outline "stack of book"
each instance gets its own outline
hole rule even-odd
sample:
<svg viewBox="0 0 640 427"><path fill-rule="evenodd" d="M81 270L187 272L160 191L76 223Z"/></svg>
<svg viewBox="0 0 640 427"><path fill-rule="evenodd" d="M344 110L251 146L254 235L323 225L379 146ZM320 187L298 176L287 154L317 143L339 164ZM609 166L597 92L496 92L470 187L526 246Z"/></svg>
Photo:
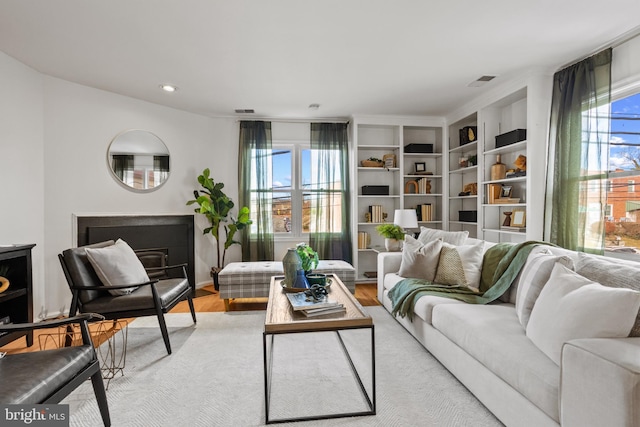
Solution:
<svg viewBox="0 0 640 427"><path fill-rule="evenodd" d="M420 178L417 180L418 188L418 193L423 194L427 194L429 193L428 188L430 191L430 184L428 187L428 183L429 185L431 181L426 178Z"/></svg>
<svg viewBox="0 0 640 427"><path fill-rule="evenodd" d="M382 223L383 221L383 215L382 206L380 205L370 205L369 208L369 212L371 217L371 221L374 223Z"/></svg>
<svg viewBox="0 0 640 427"><path fill-rule="evenodd" d="M316 300L312 297L308 296L303 292L299 292L297 293L287 293L286 295L290 302L294 312L298 312L308 317L312 317L329 314L345 312L346 308L340 303L331 299L326 296L319 300Z"/></svg>
<svg viewBox="0 0 640 427"><path fill-rule="evenodd" d="M433 213L431 204L420 204L422 205L417 205L416 210L418 221L432 221L433 219Z"/></svg>

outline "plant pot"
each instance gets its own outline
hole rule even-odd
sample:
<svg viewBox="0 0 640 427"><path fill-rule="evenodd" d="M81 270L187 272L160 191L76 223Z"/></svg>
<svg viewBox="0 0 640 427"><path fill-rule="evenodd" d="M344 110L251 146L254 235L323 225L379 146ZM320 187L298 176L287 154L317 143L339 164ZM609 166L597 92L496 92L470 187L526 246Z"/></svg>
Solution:
<svg viewBox="0 0 640 427"><path fill-rule="evenodd" d="M396 239L389 238L385 238L385 247L387 251L392 252L396 252L401 250L401 241Z"/></svg>
<svg viewBox="0 0 640 427"><path fill-rule="evenodd" d="M220 269L216 267L212 267L211 270L210 274L213 280L214 288L217 291L219 291L219 286L218 277L221 270L222 269Z"/></svg>

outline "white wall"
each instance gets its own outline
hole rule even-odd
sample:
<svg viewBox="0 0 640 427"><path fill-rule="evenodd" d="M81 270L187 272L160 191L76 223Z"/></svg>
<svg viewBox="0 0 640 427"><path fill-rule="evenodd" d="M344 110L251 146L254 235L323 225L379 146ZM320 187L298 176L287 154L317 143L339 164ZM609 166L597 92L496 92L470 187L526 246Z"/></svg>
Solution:
<svg viewBox="0 0 640 427"><path fill-rule="evenodd" d="M630 83L634 80L637 81L640 77L640 35L630 40L613 49L612 64L612 84L621 84Z"/></svg>
<svg viewBox="0 0 640 427"><path fill-rule="evenodd" d="M43 255L45 246L44 227L45 206L43 202L44 182L43 127L43 104L42 93L43 79L41 74L0 52L0 78L3 82L3 93L0 99L0 245L19 243L35 243L36 247L32 250L33 260L34 299L41 303L44 299L43 278L45 277Z"/></svg>
<svg viewBox="0 0 640 427"><path fill-rule="evenodd" d="M44 187L45 262L48 316L69 309L70 297L57 257L62 250L74 246L72 224L73 214L96 214L115 213L138 214L192 213L192 209L184 204L193 197L193 190L198 188L196 177L206 167L210 167L215 180L225 182L229 195L237 201L237 123L231 119L214 119L161 106L45 76L44 81L45 182ZM149 130L162 139L169 149L171 158L171 174L167 182L157 190L147 193L131 192L114 180L108 168L106 157L108 145L116 134L128 129ZM199 214L196 218L196 282L210 281L208 273L215 256L211 236L202 236L201 231L207 224Z"/></svg>

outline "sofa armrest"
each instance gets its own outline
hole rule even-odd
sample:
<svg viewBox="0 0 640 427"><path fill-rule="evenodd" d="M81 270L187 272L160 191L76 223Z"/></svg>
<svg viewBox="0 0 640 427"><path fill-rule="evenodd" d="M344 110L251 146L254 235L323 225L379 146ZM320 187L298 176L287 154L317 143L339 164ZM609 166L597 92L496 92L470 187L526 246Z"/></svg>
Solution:
<svg viewBox="0 0 640 427"><path fill-rule="evenodd" d="M626 426L640 426L640 338L612 338L610 339L583 339L573 340L564 344L562 352L560 394L560 407L561 425L566 427L595 425Z"/></svg>
<svg viewBox="0 0 640 427"><path fill-rule="evenodd" d="M378 299L382 304L383 291L384 289L383 284L385 275L389 273L397 273L400 268L402 257L402 252L384 252L378 254L377 267L377 295Z"/></svg>

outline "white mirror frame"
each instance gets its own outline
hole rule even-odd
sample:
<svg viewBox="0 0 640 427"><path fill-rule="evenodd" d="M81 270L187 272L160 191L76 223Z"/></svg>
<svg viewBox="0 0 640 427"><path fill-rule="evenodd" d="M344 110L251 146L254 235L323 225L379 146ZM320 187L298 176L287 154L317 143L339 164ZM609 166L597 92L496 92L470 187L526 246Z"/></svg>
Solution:
<svg viewBox="0 0 640 427"><path fill-rule="evenodd" d="M130 129L120 133L113 138L108 147L106 159L110 173L114 180L128 190L136 192L149 192L157 190L169 179L171 167L170 162L170 154L166 145L158 136L151 132L139 129ZM122 170L122 174L128 173L126 178L118 174L113 155L128 156L122 162L131 161L131 167ZM166 169L156 169L154 157L166 157Z"/></svg>

